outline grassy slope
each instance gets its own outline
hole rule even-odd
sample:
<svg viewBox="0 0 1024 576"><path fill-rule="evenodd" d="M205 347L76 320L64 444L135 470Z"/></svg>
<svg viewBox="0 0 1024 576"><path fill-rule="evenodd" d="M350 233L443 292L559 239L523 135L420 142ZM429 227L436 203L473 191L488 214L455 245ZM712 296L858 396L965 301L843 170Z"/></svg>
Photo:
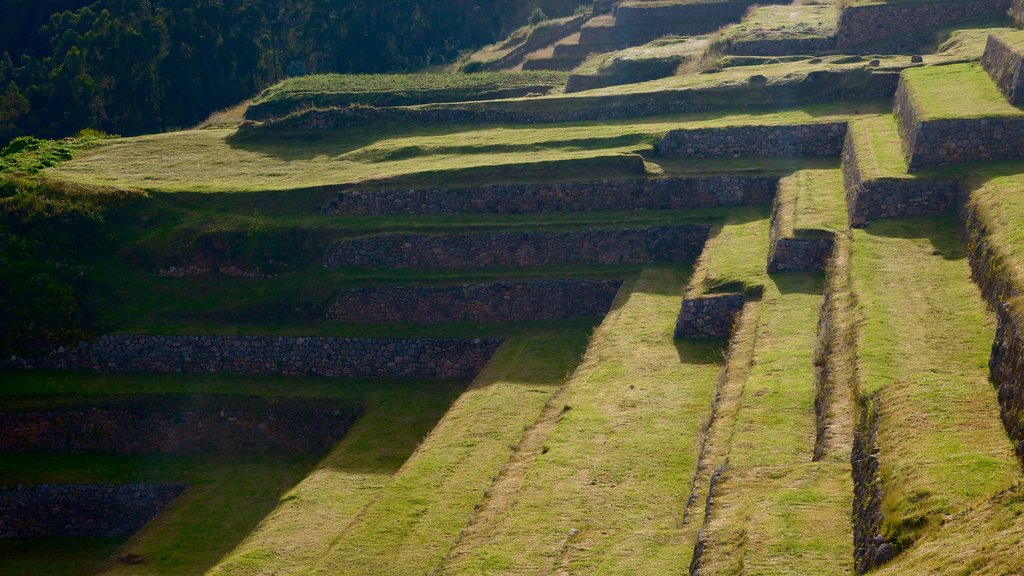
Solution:
<svg viewBox="0 0 1024 576"><path fill-rule="evenodd" d="M845 194L841 169L808 169L797 172L780 180L780 192L783 204L790 204L783 212L792 215L783 222L783 235L789 235L822 231L837 232L846 229L846 217Z"/></svg>
<svg viewBox="0 0 1024 576"><path fill-rule="evenodd" d="M880 116L860 118L850 123L850 132L853 139L860 173L864 180L875 180L885 178L909 179L915 177L909 174L895 119L892 115L878 115Z"/></svg>
<svg viewBox="0 0 1024 576"><path fill-rule="evenodd" d="M902 82L906 83L912 101L921 121L962 118L1015 117L1024 116L1024 111L1008 102L978 62L945 66L933 66L911 69L903 73Z"/></svg>
<svg viewBox="0 0 1024 576"><path fill-rule="evenodd" d="M663 574L684 572L688 566L694 543L678 525L696 461L699 437L720 367L720 343L672 343L672 332L686 275L670 271L644 272L621 307L611 313L598 330L564 397L563 414L517 492L483 525L475 525L440 572L446 574Z"/></svg>
<svg viewBox="0 0 1024 576"><path fill-rule="evenodd" d="M881 407L878 438L880 477L884 490L884 536L901 547L936 528L945 514L956 513L1002 489L1021 475L999 419L995 393L987 381L987 360L994 328L992 319L972 282L952 218L883 222L856 233L853 266L854 287L863 312L857 359L861 397L879 394Z"/></svg>
<svg viewBox="0 0 1024 576"><path fill-rule="evenodd" d="M430 572L451 548L528 428L532 425L578 361L586 340L586 332L575 331L545 334L509 340L377 499L340 533L329 553L316 564L313 574L406 574Z"/></svg>
<svg viewBox="0 0 1024 576"><path fill-rule="evenodd" d="M728 465L715 492L715 505L705 547L702 574L848 574L852 566L852 527L849 521L852 487L847 455L837 453L823 461L812 462L816 433L814 349L817 332L817 312L821 303L820 276L804 274L784 274L773 277L766 285L752 365L732 429Z"/></svg>
<svg viewBox="0 0 1024 576"><path fill-rule="evenodd" d="M1020 194L1024 186L1024 175L1019 174L1005 175L982 177L971 189L968 202L976 208L987 226L989 243L999 252L1002 262L1006 267L1003 273L1009 276L1019 287L1024 276L1024 197ZM1024 167L1018 166L1015 171L1020 170Z"/></svg>
<svg viewBox="0 0 1024 576"><path fill-rule="evenodd" d="M209 568L247 536L285 493L303 478L316 463L317 455L262 456L222 455L197 457L168 455L135 456L43 454L0 456L0 483L71 482L190 482L191 488L156 519L118 550L118 555L136 554L147 560L142 566L108 562L98 572L111 575L198 574ZM330 493L322 480L327 473L333 483L350 482L372 489L375 477L397 468L438 419L463 386L444 384L389 384L377 382L345 382L317 379L218 376L185 377L174 375L120 376L34 373L30 374L3 374L2 398L52 396L56 398L118 394L229 394L352 398L367 402L369 410L350 435L309 478L284 497L297 505L315 489L319 502L315 509L352 504L328 500ZM84 551L75 568L83 573L96 573L98 564L121 542L89 539L81 542L60 540L32 545L3 543L4 559L0 563L4 574L73 574L63 561L70 542ZM349 469L332 467L344 463Z"/></svg>
<svg viewBox="0 0 1024 576"><path fill-rule="evenodd" d="M79 153L74 160L46 172L48 176L93 184L105 184L165 191L223 192L290 189L326 185L350 184L417 174L428 183L432 174L447 173L442 181L451 181L453 171L493 166L487 180L500 182L522 177L538 167L515 168L529 163L567 161L606 156L632 151L646 150L666 132L673 129L752 125L802 124L842 120L858 113L879 111L875 105L836 103L783 111L687 114L629 120L529 126L390 126L373 124L325 134L318 138L235 141L229 138L233 132L225 129L196 130L105 141Z"/></svg>
<svg viewBox="0 0 1024 576"><path fill-rule="evenodd" d="M835 34L837 25L836 8L832 2L820 4L769 6L759 6L750 11L741 22L723 29L717 41L739 42L769 40L783 40L813 38L826 38Z"/></svg>

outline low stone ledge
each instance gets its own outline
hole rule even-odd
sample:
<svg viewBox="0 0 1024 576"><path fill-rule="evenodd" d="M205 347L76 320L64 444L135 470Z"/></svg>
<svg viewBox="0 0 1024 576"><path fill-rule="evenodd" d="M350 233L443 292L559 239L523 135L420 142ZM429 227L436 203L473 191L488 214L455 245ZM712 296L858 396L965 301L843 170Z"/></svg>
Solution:
<svg viewBox="0 0 1024 576"><path fill-rule="evenodd" d="M746 302L746 297L740 294L727 294L688 298L683 301L675 331L675 339L708 339L727 338L731 336L735 327L737 315L741 312Z"/></svg>
<svg viewBox="0 0 1024 576"><path fill-rule="evenodd" d="M686 158L722 158L746 156L768 157L837 156L841 154L848 124L843 122L786 126L751 126L669 131L658 145L658 151L662 156Z"/></svg>
<svg viewBox="0 0 1024 576"><path fill-rule="evenodd" d="M680 209L765 204L770 203L778 187L779 178L763 176L709 176L685 178L657 178L537 184L516 184L450 189L416 189L342 192L322 209L324 214L339 215L507 213L617 211Z"/></svg>
<svg viewBox="0 0 1024 576"><path fill-rule="evenodd" d="M710 226L680 226L639 229L601 229L570 232L534 232L480 233L453 235L428 235L396 234L337 241L328 250L325 262L327 268L456 269L537 267L588 264L604 265L643 264L657 262L691 262L696 259L708 239Z"/></svg>
<svg viewBox="0 0 1024 576"><path fill-rule="evenodd" d="M415 324L453 322L497 323L594 317L602 316L607 313L622 283L618 280L543 280L520 282L502 282L449 286L429 286L362 288L343 290L328 311L327 318L335 321L359 323L398 323Z"/></svg>
<svg viewBox="0 0 1024 576"><path fill-rule="evenodd" d="M909 171L913 172L928 168L974 161L1024 159L1024 117L971 118L922 121L909 95L906 81L902 79L895 98L895 113Z"/></svg>
<svg viewBox="0 0 1024 576"><path fill-rule="evenodd" d="M771 245L769 255L768 272L772 273L825 270L831 260L835 246L835 239L830 235L816 238L784 237L777 238Z"/></svg>
<svg viewBox="0 0 1024 576"><path fill-rule="evenodd" d="M843 173L850 227L862 228L874 221L882 219L939 215L955 209L961 194L961 185L958 181L903 178L888 178L865 180L860 170L854 143L849 135L843 154Z"/></svg>
<svg viewBox="0 0 1024 576"><path fill-rule="evenodd" d="M500 345L501 339L457 340L453 339L366 339L331 337L221 336L157 336L126 334L114 334L70 348L63 348L41 358L16 362L14 367L25 369L89 371L99 373L221 373L255 375L259 374L297 376L310 375L328 377L419 380L469 380L476 376Z"/></svg>
<svg viewBox="0 0 1024 576"><path fill-rule="evenodd" d="M970 0L966 1L902 2L844 7L840 15L837 36L837 48L841 48L882 41L901 36L927 36L935 29L953 23L993 17L1002 17L1010 6L1012 0Z"/></svg>
<svg viewBox="0 0 1024 576"><path fill-rule="evenodd" d="M737 40L724 43L721 48L725 54L741 56L785 56L797 54L811 55L834 50L836 42L835 37L813 37L811 38L764 39Z"/></svg>
<svg viewBox="0 0 1024 576"><path fill-rule="evenodd" d="M329 399L265 398L226 396L175 396L159 395L85 400L70 406L43 409L8 407L0 414L0 453L36 453L40 452L85 453L98 452L124 454L228 452L235 453L323 453L344 437L350 427L363 412L363 407L355 402Z"/></svg>
<svg viewBox="0 0 1024 576"><path fill-rule="evenodd" d="M997 86L1011 104L1018 105L1024 104L1024 55L1013 48L1003 39L994 35L989 35L981 64Z"/></svg>
<svg viewBox="0 0 1024 576"><path fill-rule="evenodd" d="M90 537L121 538L131 536L151 520L187 488L185 484L136 484L108 485L92 484L70 485L42 484L18 486L0 486L0 539L16 539L70 537Z"/></svg>

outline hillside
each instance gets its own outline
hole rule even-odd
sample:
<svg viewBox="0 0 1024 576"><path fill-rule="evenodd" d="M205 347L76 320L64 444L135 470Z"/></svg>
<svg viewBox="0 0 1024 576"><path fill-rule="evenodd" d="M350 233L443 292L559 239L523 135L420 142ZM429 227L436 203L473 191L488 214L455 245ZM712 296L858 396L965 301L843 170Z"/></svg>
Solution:
<svg viewBox="0 0 1024 576"><path fill-rule="evenodd" d="M63 115L74 137L47 139L53 126L9 121L21 108L9 89L0 130L6 125L36 136L18 136L0 150L0 574L40 576L477 575L1020 575L1024 569L1024 4L1008 0L829 1L757 4L734 0L601 0L583 7L495 3L503 15L485 26L467 3L449 19L411 1L344 18L305 11L302 1L271 13L260 2L242 2L261 25L245 29L245 16L222 17L241 37L287 42L308 64L329 52L352 65L306 66L315 74L247 67L245 87L220 84L187 130L143 123L115 137ZM121 87L100 81L88 118L145 115L147 109L113 97ZM142 1L126 13L168 26L201 13ZM160 51L168 70L215 57L199 48L187 58ZM195 99L204 70L174 88ZM92 18L84 7L54 19L52 25ZM198 122L211 104L247 101ZM129 66L131 58L102 60L107 69ZM4 46L25 46L35 37L23 33Z"/></svg>

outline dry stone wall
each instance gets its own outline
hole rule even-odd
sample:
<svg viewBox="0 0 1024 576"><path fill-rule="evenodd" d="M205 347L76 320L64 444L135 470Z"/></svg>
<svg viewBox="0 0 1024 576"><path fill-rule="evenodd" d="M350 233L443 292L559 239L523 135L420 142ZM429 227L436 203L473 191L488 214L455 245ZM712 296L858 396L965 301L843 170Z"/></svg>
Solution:
<svg viewBox="0 0 1024 576"><path fill-rule="evenodd" d="M1012 304L1002 303L998 305L998 325L989 365L991 380L997 388L997 395L1001 409L1001 418L1010 437L1016 444L1016 454L1024 460L1024 320Z"/></svg>
<svg viewBox="0 0 1024 576"><path fill-rule="evenodd" d="M322 209L325 214L338 215L509 213L616 211L677 209L769 204L777 191L779 178L760 176L709 176L682 178L655 178L535 184L514 184L452 189L416 189L342 192Z"/></svg>
<svg viewBox="0 0 1024 576"><path fill-rule="evenodd" d="M813 37L809 38L771 39L732 41L721 46L721 50L727 54L741 56L785 56L799 54L809 55L834 50L836 41L834 37Z"/></svg>
<svg viewBox="0 0 1024 576"><path fill-rule="evenodd" d="M62 348L42 358L18 361L15 366L26 369L90 371L100 373L199 373L262 374L295 376L310 375L329 377L420 380L467 380L475 377L501 343L500 339L457 340L453 339L366 339L331 337L221 336L157 336L126 334L105 335L94 342L83 342L72 348Z"/></svg>
<svg viewBox="0 0 1024 576"><path fill-rule="evenodd" d="M328 399L244 398L232 396L162 396L101 399L66 407L0 411L0 453L28 453L45 452L78 453L100 452L126 454L226 452L263 453L323 453L340 440L364 410L359 403Z"/></svg>
<svg viewBox="0 0 1024 576"><path fill-rule="evenodd" d="M961 188L959 182L948 180L914 179L902 178L887 178L866 180L860 172L855 144L850 136L844 149L843 158L843 171L849 222L852 227L866 227L870 222L882 219L935 215L942 214L954 209L959 200Z"/></svg>
<svg viewBox="0 0 1024 576"><path fill-rule="evenodd" d="M771 242L768 266L768 273L824 270L831 259L835 245L835 239L829 235L817 238L780 237Z"/></svg>
<svg viewBox="0 0 1024 576"><path fill-rule="evenodd" d="M181 484L65 485L45 484L25 486L0 486L0 539L52 538L57 537L100 537L109 538L130 536L140 529L183 492L188 486Z"/></svg>
<svg viewBox="0 0 1024 576"><path fill-rule="evenodd" d="M992 0L943 1L895 2L845 7L841 12L837 36L837 47L841 48L882 41L901 36L917 37L937 28L956 22L1002 17L1010 6L1012 0Z"/></svg>
<svg viewBox="0 0 1024 576"><path fill-rule="evenodd" d="M790 126L752 126L669 131L658 145L659 154L670 157L702 158L752 156L777 157L808 156L837 156L841 154L848 124L843 122Z"/></svg>
<svg viewBox="0 0 1024 576"><path fill-rule="evenodd" d="M641 44L666 35L699 35L715 31L725 24L740 21L753 2L751 1L735 1L691 3L662 4L651 2L637 2L620 4L616 10L615 25L616 39L625 44L632 45Z"/></svg>
<svg viewBox="0 0 1024 576"><path fill-rule="evenodd" d="M675 330L675 339L706 339L727 338L731 336L735 326L737 316L741 311L746 302L745 296L738 294L727 294L684 299Z"/></svg>
<svg viewBox="0 0 1024 576"><path fill-rule="evenodd" d="M623 94L615 96L577 96L570 104L553 99L548 106L530 105L541 101L499 101L464 104L427 105L412 107L357 107L311 110L262 123L245 122L238 130L239 137L259 135L336 129L377 120L425 123L507 123L520 124L602 120L677 113L701 112L731 108L795 105L839 100L874 99L892 98L898 83L899 73L862 68L842 71L811 70L802 80L706 89L669 90L656 93Z"/></svg>
<svg viewBox="0 0 1024 576"><path fill-rule="evenodd" d="M587 264L608 265L662 262L693 262L700 253L709 235L710 226L680 226L639 229L599 229L568 232L526 232L480 233L456 235L427 235L395 234L337 241L328 250L325 265L330 268L455 269L542 267Z"/></svg>
<svg viewBox="0 0 1024 576"><path fill-rule="evenodd" d="M896 96L895 110L901 139L904 143L908 167L911 172L927 168L973 161L986 161L1024 158L1024 117L972 118L922 121L909 96L906 84L901 83Z"/></svg>
<svg viewBox="0 0 1024 576"><path fill-rule="evenodd" d="M981 63L1000 90L1006 97L1009 102L1015 105L1024 104L1024 55L1016 51L1004 40L991 34L988 38L986 48Z"/></svg>
<svg viewBox="0 0 1024 576"><path fill-rule="evenodd" d="M359 323L405 323L409 324L457 322L497 323L542 320L551 320L602 316L607 313L622 283L618 280L543 280L519 282L501 282L448 286L429 286L362 288L343 290L328 311L327 318L335 321Z"/></svg>

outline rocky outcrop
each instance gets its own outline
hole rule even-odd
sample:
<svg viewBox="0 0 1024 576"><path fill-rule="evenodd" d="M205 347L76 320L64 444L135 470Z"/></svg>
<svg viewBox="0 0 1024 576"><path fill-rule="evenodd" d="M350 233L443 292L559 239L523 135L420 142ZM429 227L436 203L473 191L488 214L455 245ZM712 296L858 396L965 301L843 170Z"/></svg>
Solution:
<svg viewBox="0 0 1024 576"><path fill-rule="evenodd" d="M754 156L776 157L825 156L840 156L847 129L846 122L825 123L789 126L755 126L678 130L667 132L657 148L661 155L670 157L699 158Z"/></svg>
<svg viewBox="0 0 1024 576"><path fill-rule="evenodd" d="M328 250L325 263L327 268L456 269L545 267L587 264L610 265L662 262L693 262L700 253L709 235L710 226L681 226L638 229L597 229L568 232L515 232L450 235L429 235L395 234L337 241Z"/></svg>
<svg viewBox="0 0 1024 576"><path fill-rule="evenodd" d="M842 165L849 221L852 227L864 227L875 220L895 218L925 216L942 214L954 209L959 200L961 187L958 181L915 178L884 178L866 179L861 171L852 134L848 139L844 148Z"/></svg>
<svg viewBox="0 0 1024 576"><path fill-rule="evenodd" d="M500 282L446 286L405 286L373 288L354 288L341 291L327 313L327 319L343 322L417 324L459 322L496 323L599 317L607 313L622 283L618 280L540 280L517 282Z"/></svg>
<svg viewBox="0 0 1024 576"><path fill-rule="evenodd" d="M113 334L69 348L62 348L42 358L17 361L14 367L25 369L90 371L100 373L195 373L266 374L296 376L309 375L329 377L422 380L469 380L476 376L501 343L501 339L449 340L435 339L368 339L328 337L224 336L157 336L130 334Z"/></svg>
<svg viewBox="0 0 1024 576"><path fill-rule="evenodd" d="M0 486L0 539L12 539L74 537L124 538L130 536L139 530L186 489L187 485L179 484L67 485L44 484L23 486Z"/></svg>
<svg viewBox="0 0 1024 576"><path fill-rule="evenodd" d="M688 298L683 301L681 309L674 334L676 339L707 339L728 338L732 335L738 316L746 302L746 297L741 294L725 294Z"/></svg>
<svg viewBox="0 0 1024 576"><path fill-rule="evenodd" d="M1012 46L1004 39L994 35L989 35L985 51L981 63L1000 90L1011 104L1017 105L1024 104L1024 55Z"/></svg>
<svg viewBox="0 0 1024 576"><path fill-rule="evenodd" d="M83 453L98 452L124 454L227 452L238 453L322 453L340 440L363 411L361 404L345 400L222 396L177 396L159 395L89 400L67 406L47 406L43 409L7 407L0 414L0 453L33 453L42 452Z"/></svg>
<svg viewBox="0 0 1024 576"><path fill-rule="evenodd" d="M764 176L698 176L531 184L512 184L450 189L401 189L342 192L323 208L323 213L333 215L436 214L567 212L654 210L769 204L777 190L779 178Z"/></svg>
<svg viewBox="0 0 1024 576"><path fill-rule="evenodd" d="M926 168L975 161L1018 159L1024 158L1024 117L1004 117L922 120L910 96L905 79L896 92L895 110L909 170L913 172Z"/></svg>
<svg viewBox="0 0 1024 576"><path fill-rule="evenodd" d="M877 42L901 36L919 37L930 34L934 29L958 22L1002 17L1010 6L1012 0L975 0L959 1L938 0L934 1L877 3L847 6L842 10L839 21L837 37L837 45L840 49L857 45Z"/></svg>

